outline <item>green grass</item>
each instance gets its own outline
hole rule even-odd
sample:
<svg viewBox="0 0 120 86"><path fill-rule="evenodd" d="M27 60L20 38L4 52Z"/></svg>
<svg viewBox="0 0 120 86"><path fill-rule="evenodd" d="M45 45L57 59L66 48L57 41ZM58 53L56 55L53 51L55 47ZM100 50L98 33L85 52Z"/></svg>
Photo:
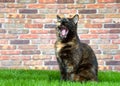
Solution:
<svg viewBox="0 0 120 86"><path fill-rule="evenodd" d="M82 83L82 84L78 82L62 81L60 80L60 76L58 71L53 71L37 70L6 70L1 69L0 72L0 86L120 86L120 72L113 72L109 71L103 72L99 72L99 82L92 82Z"/></svg>

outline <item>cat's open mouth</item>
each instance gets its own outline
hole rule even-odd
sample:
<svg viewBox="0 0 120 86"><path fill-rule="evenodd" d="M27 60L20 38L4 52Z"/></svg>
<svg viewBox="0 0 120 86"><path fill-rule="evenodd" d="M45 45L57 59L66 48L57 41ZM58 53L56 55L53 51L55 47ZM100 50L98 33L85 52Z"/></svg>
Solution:
<svg viewBox="0 0 120 86"><path fill-rule="evenodd" d="M69 31L67 27L63 26L61 27L60 28L60 34L61 38L66 38Z"/></svg>

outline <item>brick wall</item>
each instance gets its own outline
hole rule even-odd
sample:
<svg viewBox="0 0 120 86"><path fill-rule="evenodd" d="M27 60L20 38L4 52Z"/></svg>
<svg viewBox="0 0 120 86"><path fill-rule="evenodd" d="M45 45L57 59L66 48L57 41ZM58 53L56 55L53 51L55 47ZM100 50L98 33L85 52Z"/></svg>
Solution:
<svg viewBox="0 0 120 86"><path fill-rule="evenodd" d="M82 41L90 45L94 50L98 59L99 65L99 69L102 70L115 70L120 71L120 17L120 0L0 0L0 68L21 68L30 69L28 68L35 69L58 69L54 51L54 45L56 38L55 34L56 14L58 14L61 16L68 16L70 17L77 13L80 17L78 28L78 33L81 40Z"/></svg>

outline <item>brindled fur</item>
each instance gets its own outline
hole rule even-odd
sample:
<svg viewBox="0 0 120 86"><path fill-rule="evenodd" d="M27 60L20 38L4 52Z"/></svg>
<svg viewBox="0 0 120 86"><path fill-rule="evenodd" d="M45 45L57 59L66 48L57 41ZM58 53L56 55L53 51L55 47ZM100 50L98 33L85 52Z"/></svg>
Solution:
<svg viewBox="0 0 120 86"><path fill-rule="evenodd" d="M79 81L81 82L86 81L98 81L98 65L96 57L91 47L88 45L84 43L80 42L80 40L77 34L77 23L79 19L79 18L78 14L71 18L61 18L61 17L57 15L57 19L58 23L56 29L57 40L55 44L55 50L56 56L59 66L61 74L61 76L62 80Z"/></svg>

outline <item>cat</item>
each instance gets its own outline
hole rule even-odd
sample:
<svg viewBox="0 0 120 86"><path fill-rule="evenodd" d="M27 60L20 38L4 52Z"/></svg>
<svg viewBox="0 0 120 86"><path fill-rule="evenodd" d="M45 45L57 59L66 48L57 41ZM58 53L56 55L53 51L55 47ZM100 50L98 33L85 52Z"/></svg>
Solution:
<svg viewBox="0 0 120 86"><path fill-rule="evenodd" d="M92 49L89 45L86 44L81 42L77 34L77 24L79 19L79 15L77 14L70 18L61 18L58 14L57 16L57 20L58 24L56 26L56 31L57 41L55 43L55 52L60 71L61 75L61 79L63 80L76 81L82 82L89 81L98 81L98 64L97 59Z"/></svg>

